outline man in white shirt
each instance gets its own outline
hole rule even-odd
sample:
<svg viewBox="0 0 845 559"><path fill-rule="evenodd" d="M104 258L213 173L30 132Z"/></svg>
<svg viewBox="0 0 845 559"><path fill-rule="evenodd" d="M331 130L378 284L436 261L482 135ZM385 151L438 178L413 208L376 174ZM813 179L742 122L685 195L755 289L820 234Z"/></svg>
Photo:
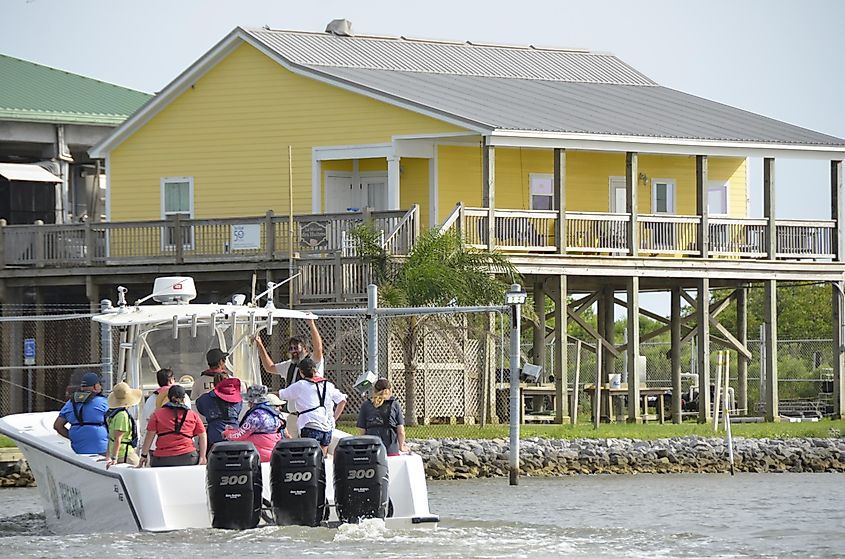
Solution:
<svg viewBox="0 0 845 559"><path fill-rule="evenodd" d="M316 363L310 358L304 358L299 363L298 368L301 379L279 391L279 397L293 404L298 413L297 424L301 438L314 438L319 442L325 456L331 442L333 430L337 420L345 408L347 396L336 388L334 384L318 375Z"/></svg>
<svg viewBox="0 0 845 559"><path fill-rule="evenodd" d="M312 349L310 353L302 338L297 336L291 337L288 342L288 352L291 357L287 360L275 363L267 351L260 336L255 336L255 341L258 348L262 366L267 373L282 375L286 382L285 386L289 387L298 380L297 365L303 359L309 357L316 363L318 376L322 376L324 372L323 345L321 336L314 320L309 320L308 323L311 335Z"/></svg>

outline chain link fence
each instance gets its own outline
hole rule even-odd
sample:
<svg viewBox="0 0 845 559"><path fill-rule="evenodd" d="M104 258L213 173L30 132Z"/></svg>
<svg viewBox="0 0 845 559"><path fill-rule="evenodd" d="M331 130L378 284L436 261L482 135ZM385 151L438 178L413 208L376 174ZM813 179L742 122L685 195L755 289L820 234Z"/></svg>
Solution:
<svg viewBox="0 0 845 559"><path fill-rule="evenodd" d="M509 320L496 312L463 316L427 316L379 318L378 375L389 377L409 423L418 423L417 436L438 436L440 424L491 424L508 422ZM0 414L59 409L84 372L107 370L109 365L100 361L100 328L81 309L6 307L0 320ZM831 340L779 340L778 345L779 393L782 412L801 402L812 402L826 410L832 399L834 353ZM317 321L324 341L325 373L349 398L343 423L346 428L353 424L365 396L353 388L367 357L366 322L363 318L324 317ZM579 417L586 417L591 407L583 386L596 382L596 357L593 343L586 342L568 344L567 384L571 394L577 372L579 392ZM668 342L641 343L641 353L646 359L645 382L648 387L672 387ZM748 366L748 390L749 414L758 414L766 379L761 373L763 344L752 340L748 345L754 356ZM288 336L292 333L309 340L307 325L301 322L276 327L272 336L262 334L269 352L276 361L284 360ZM681 350L683 390L686 394L697 382L694 340L684 344ZM555 375L553 344L547 344L543 382L552 382ZM735 395L739 394L736 352L731 352L730 383ZM281 387L282 377L262 372L263 382L275 391ZM24 353L24 340L35 340L35 357L30 365ZM610 371L625 376L625 359L613 359ZM715 378L717 347L712 347L711 378ZM523 361L530 360L531 344L524 344ZM540 401L549 415L554 415L550 401ZM199 374L195 366L180 373ZM112 353L117 356L115 334Z"/></svg>

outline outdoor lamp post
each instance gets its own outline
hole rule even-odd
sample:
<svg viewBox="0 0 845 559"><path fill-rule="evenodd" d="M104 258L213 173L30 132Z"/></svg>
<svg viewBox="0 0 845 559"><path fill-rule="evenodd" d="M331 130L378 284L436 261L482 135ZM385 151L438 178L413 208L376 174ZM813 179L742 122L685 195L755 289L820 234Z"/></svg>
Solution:
<svg viewBox="0 0 845 559"><path fill-rule="evenodd" d="M510 358L510 388L509 392L510 416L510 454L509 458L510 466L510 485L518 485L519 469L519 411L520 345L521 307L526 301L528 295L519 284L512 284L509 290L505 295L505 304L511 307Z"/></svg>

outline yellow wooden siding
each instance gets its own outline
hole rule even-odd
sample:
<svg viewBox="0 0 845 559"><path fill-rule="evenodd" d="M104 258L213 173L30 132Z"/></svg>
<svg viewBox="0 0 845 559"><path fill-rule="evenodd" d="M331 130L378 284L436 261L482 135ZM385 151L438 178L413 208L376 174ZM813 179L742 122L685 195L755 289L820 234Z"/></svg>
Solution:
<svg viewBox="0 0 845 559"><path fill-rule="evenodd" d="M414 204L418 204L420 208L419 223L426 228L429 222L429 160L416 158L402 158L400 165L400 207L404 209L409 208Z"/></svg>
<svg viewBox="0 0 845 559"><path fill-rule="evenodd" d="M463 131L458 127L291 73L249 45L244 44L236 49L110 153L111 218L115 221L158 219L161 214L160 178L166 176L194 176L194 210L197 217L206 218L263 214L268 208L284 216L288 211L288 145L293 145L294 189L294 212L311 213L311 169L312 147L319 146L389 143L395 134L431 134Z"/></svg>
<svg viewBox="0 0 845 559"><path fill-rule="evenodd" d="M625 153L594 153L570 151L567 155L567 210L576 211L609 212L609 184L610 176L625 176ZM440 146L438 152L439 213L441 221L447 217L459 200L469 206L480 206L482 196L480 147ZM530 175L534 173L553 174L552 150L498 148L496 152L496 208L529 209ZM639 213L652 213L651 179L674 179L676 183L676 214L695 215L695 158L687 156L654 155L642 154L639 158L639 173L648 176L648 182L638 181ZM746 215L746 160L742 158L710 157L709 162L709 180L728 182L728 208L731 216L742 217Z"/></svg>

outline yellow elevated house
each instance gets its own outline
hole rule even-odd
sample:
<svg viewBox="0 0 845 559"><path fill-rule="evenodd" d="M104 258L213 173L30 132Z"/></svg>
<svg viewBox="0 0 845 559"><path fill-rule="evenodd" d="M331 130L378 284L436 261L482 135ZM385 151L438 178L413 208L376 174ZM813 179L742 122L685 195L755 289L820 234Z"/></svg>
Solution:
<svg viewBox="0 0 845 559"><path fill-rule="evenodd" d="M699 386L710 386L710 339L740 354L739 406L745 407L745 373L749 357L745 327L746 287L764 285L767 295L767 416L777 418L776 287L778 281L829 281L832 285L836 415L844 410L842 342L842 163L845 141L660 86L612 55L592 52L384 37L237 28L133 115L91 152L107 161L109 220L119 222L177 219L184 224L166 229L147 250L151 254L177 249L184 260L203 248L199 221L268 214L266 222L256 223L256 255L292 241L273 220L289 214L327 214L338 217L370 207L375 212L401 211L384 228L389 238L402 223L459 230L469 245L509 252L530 286L540 311L546 296L556 301L555 371L567 362L565 329L568 318L583 323L580 312L598 301L599 329L589 328L599 348L602 377L606 382L614 360L627 353L629 419L640 420L640 386L645 377L639 357L639 292L659 290L672 292L672 315L665 326L673 335L673 417L680 420L680 342L698 335ZM830 160L832 209L830 220L775 220L774 161L780 157ZM763 157L764 217L748 217L748 158ZM296 243L312 242L330 250L342 250L340 235L316 240L308 225L294 233ZM627 344L613 338L613 316L616 303L628 306ZM715 318L732 301L737 300L739 332L728 332ZM568 417L566 387L557 375L557 420ZM542 329L536 328L535 359L544 364ZM119 232L111 231L112 257L140 247L118 248ZM709 391L702 390L700 419L711 416ZM731 288L730 294L711 305L710 289ZM694 317L681 317L682 298L696 309ZM205 236L210 246L229 236L218 231Z"/></svg>

